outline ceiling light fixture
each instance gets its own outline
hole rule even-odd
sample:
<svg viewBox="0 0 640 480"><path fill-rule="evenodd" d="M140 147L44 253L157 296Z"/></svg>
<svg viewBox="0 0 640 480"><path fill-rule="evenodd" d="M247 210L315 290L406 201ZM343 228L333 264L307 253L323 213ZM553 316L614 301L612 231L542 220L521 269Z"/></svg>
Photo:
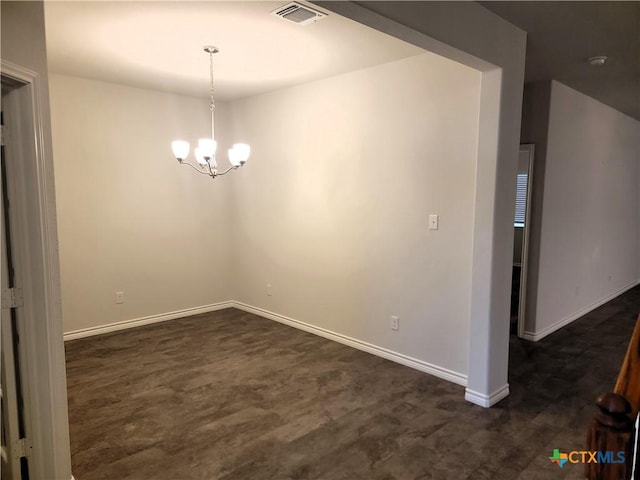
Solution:
<svg viewBox="0 0 640 480"><path fill-rule="evenodd" d="M208 53L210 58L210 101L211 123L211 138L205 138L199 139L198 145L194 150L196 165L185 160L189 154L190 146L189 142L182 140L176 140L172 142L172 147L173 153L180 164L188 165L199 173L207 175L213 178L223 175L244 165L248 159L250 152L250 148L249 144L239 143L234 144L232 148L228 150L228 159L231 166L222 172L218 172L216 158L217 143L214 136L215 112L213 70L213 55L219 52L218 48L211 46L205 46L204 51Z"/></svg>
<svg viewBox="0 0 640 480"><path fill-rule="evenodd" d="M589 58L588 61L591 66L600 66L604 65L607 60L608 56L596 56Z"/></svg>

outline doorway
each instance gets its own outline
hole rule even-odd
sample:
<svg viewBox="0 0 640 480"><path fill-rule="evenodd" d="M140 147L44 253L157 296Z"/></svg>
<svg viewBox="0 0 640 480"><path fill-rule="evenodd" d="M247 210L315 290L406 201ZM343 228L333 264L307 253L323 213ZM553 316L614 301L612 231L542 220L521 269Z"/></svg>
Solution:
<svg viewBox="0 0 640 480"><path fill-rule="evenodd" d="M535 149L533 144L522 144L519 149L518 168L516 179L516 200L514 220L514 242L512 276L510 333L522 338L525 331L527 266L528 262L529 229L530 219L530 204L532 187L531 183L533 171Z"/></svg>
<svg viewBox="0 0 640 480"><path fill-rule="evenodd" d="M1 283L2 287L0 337L0 389L2 393L0 405L1 417L1 476L10 480L29 480L29 447L28 426L25 407L26 393L23 368L25 351L21 339L24 335L21 286L14 255L16 239L13 233L15 222L15 215L10 198L15 199L15 194L8 184L9 170L13 167L8 165L7 144L7 133L4 120L4 112L0 112L0 228ZM2 88L3 102L10 89L3 81Z"/></svg>

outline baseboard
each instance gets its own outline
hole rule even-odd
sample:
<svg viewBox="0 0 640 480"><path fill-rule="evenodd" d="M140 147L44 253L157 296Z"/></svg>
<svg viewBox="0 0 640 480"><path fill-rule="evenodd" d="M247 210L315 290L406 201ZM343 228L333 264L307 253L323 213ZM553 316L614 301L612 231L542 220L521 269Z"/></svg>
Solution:
<svg viewBox="0 0 640 480"><path fill-rule="evenodd" d="M67 332L63 335L65 341L83 338L171 320L184 317L233 307L328 339L415 369L462 386L467 386L467 376L394 351L291 318L237 301L227 301L214 304L155 315L89 328Z"/></svg>
<svg viewBox="0 0 640 480"><path fill-rule="evenodd" d="M234 307L234 302L227 301L198 307L189 308L171 312L133 319L105 325L87 328L64 333L64 341L66 341L98 335L141 326L175 319L214 311Z"/></svg>
<svg viewBox="0 0 640 480"><path fill-rule="evenodd" d="M526 340L534 342L539 340L536 335L535 333L525 330L519 337Z"/></svg>
<svg viewBox="0 0 640 480"><path fill-rule="evenodd" d="M400 353L396 352L319 327L256 307L251 306L240 302L234 301L233 306L241 310L317 335L348 346L389 360L451 382L463 386L467 386L467 376L405 355Z"/></svg>
<svg viewBox="0 0 640 480"><path fill-rule="evenodd" d="M640 284L640 280L636 280L624 287L604 297L576 312L562 319L556 323L538 332L524 331L520 338L536 342L560 329L615 298Z"/></svg>
<svg viewBox="0 0 640 480"><path fill-rule="evenodd" d="M510 385L506 384L494 392L490 395L486 395L476 391L467 388L465 392L465 400L477 405L485 408L489 408L508 396L510 392L509 390L509 386Z"/></svg>

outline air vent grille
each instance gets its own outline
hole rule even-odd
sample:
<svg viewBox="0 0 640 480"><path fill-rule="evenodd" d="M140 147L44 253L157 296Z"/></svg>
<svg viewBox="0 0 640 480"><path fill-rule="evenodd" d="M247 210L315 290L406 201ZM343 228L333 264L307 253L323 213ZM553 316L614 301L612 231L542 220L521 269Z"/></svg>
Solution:
<svg viewBox="0 0 640 480"><path fill-rule="evenodd" d="M274 15L295 23L299 25L307 25L327 16L326 14L316 10L297 2L291 2L271 12Z"/></svg>

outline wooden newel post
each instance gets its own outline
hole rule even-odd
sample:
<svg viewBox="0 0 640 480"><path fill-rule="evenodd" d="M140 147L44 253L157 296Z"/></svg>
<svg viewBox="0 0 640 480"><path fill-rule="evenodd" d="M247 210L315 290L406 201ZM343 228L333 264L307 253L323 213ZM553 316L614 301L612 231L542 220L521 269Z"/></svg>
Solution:
<svg viewBox="0 0 640 480"><path fill-rule="evenodd" d="M602 455L607 456L607 452L612 452L608 458L613 461L594 463L585 463L584 476L590 480L630 480L632 471L631 464L633 429L633 424L629 416L632 408L628 401L620 395L613 393L608 393L599 396L596 400L597 410L587 432L587 451L602 452ZM618 452L624 452L625 461L620 463L612 463L618 460Z"/></svg>

